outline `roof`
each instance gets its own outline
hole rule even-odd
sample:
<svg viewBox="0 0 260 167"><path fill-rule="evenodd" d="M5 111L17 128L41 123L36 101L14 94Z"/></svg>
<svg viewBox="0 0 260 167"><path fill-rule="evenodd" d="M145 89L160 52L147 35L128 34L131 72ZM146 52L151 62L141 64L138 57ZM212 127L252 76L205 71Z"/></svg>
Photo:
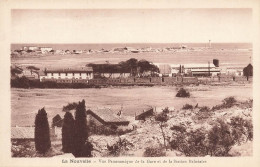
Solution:
<svg viewBox="0 0 260 167"><path fill-rule="evenodd" d="M80 67L76 68L72 68L58 69L59 68L55 69L57 68L52 68L46 69L46 72L52 72L52 73L56 72L60 73L65 72L92 72L93 70L93 68L91 67Z"/></svg>
<svg viewBox="0 0 260 167"><path fill-rule="evenodd" d="M34 127L11 127L11 139L34 139Z"/></svg>
<svg viewBox="0 0 260 167"><path fill-rule="evenodd" d="M122 115L120 116L117 115L117 111L112 111L112 110L108 108L105 108L101 109L94 109L94 110L92 109L87 111L87 114L89 114L97 116L107 123L112 122L125 122L129 121L125 119Z"/></svg>

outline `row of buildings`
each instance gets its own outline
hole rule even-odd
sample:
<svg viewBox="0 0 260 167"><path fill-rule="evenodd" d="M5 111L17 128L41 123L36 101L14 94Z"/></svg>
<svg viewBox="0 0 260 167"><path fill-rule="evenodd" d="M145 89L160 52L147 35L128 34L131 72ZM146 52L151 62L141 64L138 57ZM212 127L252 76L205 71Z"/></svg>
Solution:
<svg viewBox="0 0 260 167"><path fill-rule="evenodd" d="M47 68L43 70L30 69L18 67L16 66L17 70L22 71L18 75L19 77L24 76L30 79L39 79L41 82L50 80L59 82L60 83L64 82L71 83L71 81L76 82L87 82L90 80L98 78L109 79L131 78L131 72L129 69L125 69L119 68L118 64L108 64L109 68L103 64L97 64L98 66L91 67L91 66L82 67L64 68ZM157 77L180 77L178 76L185 77L214 77L222 75L227 75L232 77L239 76L243 76L243 67L219 67L219 60L214 59L212 63L209 62L204 64L158 64L160 63L154 64L159 67L160 72L156 73ZM150 74L148 70L147 75L149 76Z"/></svg>

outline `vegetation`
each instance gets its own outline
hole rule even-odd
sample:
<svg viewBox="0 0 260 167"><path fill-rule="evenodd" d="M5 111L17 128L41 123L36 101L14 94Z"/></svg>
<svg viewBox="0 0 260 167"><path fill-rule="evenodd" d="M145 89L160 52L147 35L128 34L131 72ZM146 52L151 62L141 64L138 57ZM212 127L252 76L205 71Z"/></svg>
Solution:
<svg viewBox="0 0 260 167"><path fill-rule="evenodd" d="M201 108L200 106L199 112L209 112L210 110L210 108L206 106L202 106Z"/></svg>
<svg viewBox="0 0 260 167"><path fill-rule="evenodd" d="M186 98L190 97L190 94L187 89L186 91L184 88L180 88L182 89L179 89L176 95L176 97L182 97Z"/></svg>
<svg viewBox="0 0 260 167"><path fill-rule="evenodd" d="M235 143L234 137L231 132L230 127L228 124L223 121L219 119L218 121L217 119L217 124L213 126L213 128L209 131L208 136L209 143L208 148L208 150L211 156L227 156L230 150Z"/></svg>
<svg viewBox="0 0 260 167"><path fill-rule="evenodd" d="M133 129L128 128L124 128L115 126L99 125L100 126L96 125L93 121L90 121L89 126L89 132L90 134L103 135L109 136L110 135L119 135L117 136L123 135L127 133L129 133L133 131Z"/></svg>
<svg viewBox="0 0 260 167"><path fill-rule="evenodd" d="M187 110L192 110L193 108L193 106L189 104L185 104L182 108L182 109Z"/></svg>
<svg viewBox="0 0 260 167"><path fill-rule="evenodd" d="M124 139L122 140L119 136L119 140L116 143L111 146L110 147L107 143L108 154L111 156L115 156L116 157L121 155L125 153L130 150L130 149L134 147L134 145L130 142L128 140Z"/></svg>
<svg viewBox="0 0 260 167"><path fill-rule="evenodd" d="M76 109L77 105L79 104L74 102L73 103L69 103L65 106L63 106L63 111L70 111L71 110Z"/></svg>
<svg viewBox="0 0 260 167"><path fill-rule="evenodd" d="M247 64L249 65L243 69L243 73L245 77L246 75L247 79L247 81L249 76L253 76L253 66L251 64Z"/></svg>
<svg viewBox="0 0 260 167"><path fill-rule="evenodd" d="M167 150L166 145L166 136L164 130L163 131L164 127L168 126L167 125L166 122L167 122L169 118L167 114L167 112L170 110L167 108L165 108L161 113L155 116L155 120L158 121L160 127L164 142L164 146Z"/></svg>
<svg viewBox="0 0 260 167"><path fill-rule="evenodd" d="M86 140L88 140L88 136L86 120L86 116L85 101L83 100L80 102L79 102L76 108L75 119L75 139L74 137L75 145L73 155L76 157L91 157L91 151L93 150L93 146Z"/></svg>
<svg viewBox="0 0 260 167"><path fill-rule="evenodd" d="M166 151L161 147L147 147L145 150L144 154L142 155L145 157L165 157L166 155Z"/></svg>
<svg viewBox="0 0 260 167"><path fill-rule="evenodd" d="M234 117L232 117L231 120L230 125L233 129L232 130L232 134L234 137L235 143L236 141L239 145L242 141L246 141L250 140L250 142L253 138L253 126L251 121L247 120L244 119L238 116Z"/></svg>
<svg viewBox="0 0 260 167"><path fill-rule="evenodd" d="M64 116L64 120L62 128L62 149L64 153L70 153L74 152L74 148L75 140L74 142L75 134L75 122L73 117L71 113L70 112L66 112Z"/></svg>
<svg viewBox="0 0 260 167"><path fill-rule="evenodd" d="M130 73L130 75L134 77L137 76L143 77L144 76L146 72L151 72L151 76L153 76L155 72L159 72L159 68L150 62L146 60L142 60L138 61L137 59L133 58L130 59L126 61L123 61L118 64L87 64L87 66L91 66L92 67L94 72L97 73L102 73L106 72L108 73L112 72L123 73Z"/></svg>
<svg viewBox="0 0 260 167"><path fill-rule="evenodd" d="M170 144L171 148L179 151L183 153L187 156L203 156L207 155L207 148L205 144L206 138L206 134L203 129L199 129L192 131L188 132L184 126L175 126L170 129L173 130L173 134L172 139L170 142Z"/></svg>
<svg viewBox="0 0 260 167"><path fill-rule="evenodd" d="M43 108L39 110L37 116L36 114L35 123L35 145L36 151L38 151L40 153L45 153L49 150L51 146L50 135L49 125L48 121L47 114L44 108Z"/></svg>
<svg viewBox="0 0 260 167"><path fill-rule="evenodd" d="M222 109L229 108L233 107L236 103L237 102L235 98L232 96L230 97L225 98L222 102L222 104L214 106L212 108L213 111Z"/></svg>

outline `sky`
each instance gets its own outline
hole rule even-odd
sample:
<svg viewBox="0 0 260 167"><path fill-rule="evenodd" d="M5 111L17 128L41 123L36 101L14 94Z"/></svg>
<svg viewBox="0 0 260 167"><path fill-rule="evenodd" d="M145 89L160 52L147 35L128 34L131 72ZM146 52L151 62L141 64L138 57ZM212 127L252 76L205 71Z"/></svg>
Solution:
<svg viewBox="0 0 260 167"><path fill-rule="evenodd" d="M241 9L237 8L214 9L180 9L83 9L52 9L48 10L18 9L11 10L11 29L12 43L151 43L194 42L207 42L210 40L213 42L252 42L253 37L252 28L252 10L245 8Z"/></svg>

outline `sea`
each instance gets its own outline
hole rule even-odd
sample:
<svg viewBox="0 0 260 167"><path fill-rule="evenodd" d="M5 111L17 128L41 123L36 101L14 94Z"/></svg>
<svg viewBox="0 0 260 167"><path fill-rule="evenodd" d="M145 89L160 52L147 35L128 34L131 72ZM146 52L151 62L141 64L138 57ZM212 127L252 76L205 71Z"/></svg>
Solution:
<svg viewBox="0 0 260 167"><path fill-rule="evenodd" d="M200 47L201 48L205 47L204 48L209 46L209 43L79 43L67 44L69 43L64 44L58 43L60 44L42 43L18 43L20 44L13 43L15 44L11 44L11 50L21 49L24 46L32 46L47 47L51 47L55 50L88 50L93 49L91 50L109 49L120 47L132 47L137 49L142 48L146 48L148 47L155 48L178 47L182 45L184 45L190 48L196 48ZM211 47L217 49L251 49L252 47L252 43L211 43Z"/></svg>

